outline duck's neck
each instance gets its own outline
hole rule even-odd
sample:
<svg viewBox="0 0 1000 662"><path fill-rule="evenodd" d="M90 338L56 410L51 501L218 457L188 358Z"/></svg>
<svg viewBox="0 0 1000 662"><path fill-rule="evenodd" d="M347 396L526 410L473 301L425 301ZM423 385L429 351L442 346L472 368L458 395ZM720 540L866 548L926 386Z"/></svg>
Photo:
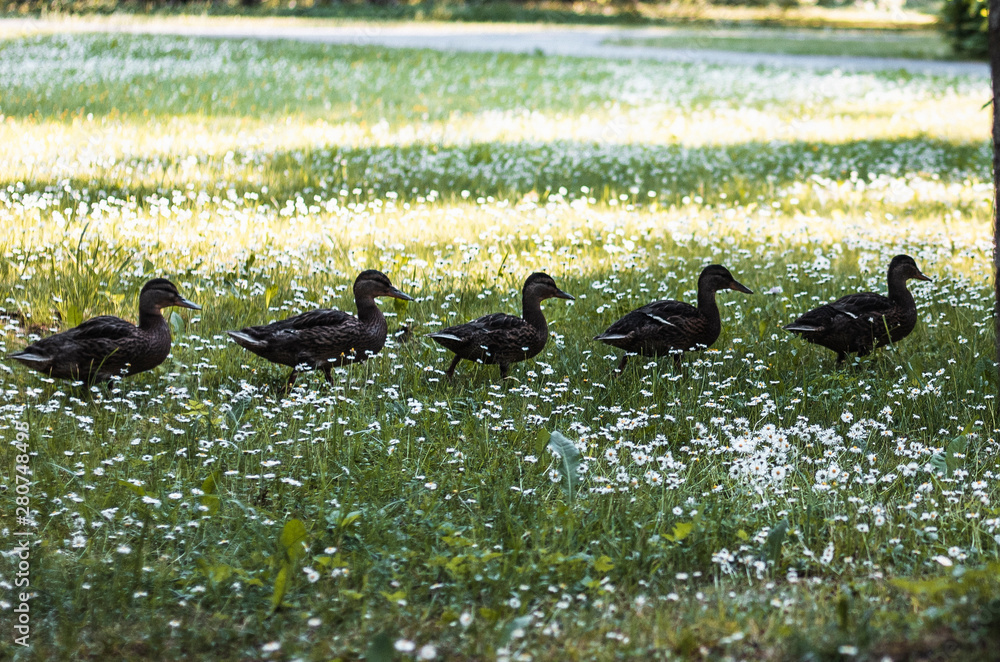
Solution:
<svg viewBox="0 0 1000 662"><path fill-rule="evenodd" d="M386 322L384 317L377 305L374 298L369 296L357 296L356 303L358 314L358 319L367 326L386 326Z"/></svg>
<svg viewBox="0 0 1000 662"><path fill-rule="evenodd" d="M716 300L716 292L708 288L699 288L697 300L697 305L699 312L710 318L719 318L720 315Z"/></svg>
<svg viewBox="0 0 1000 662"><path fill-rule="evenodd" d="M902 278L894 278L890 276L888 283L888 290L889 298L893 303L906 308L915 308L915 303L911 293L906 286L906 279Z"/></svg>
<svg viewBox="0 0 1000 662"><path fill-rule="evenodd" d="M547 323L541 308L540 301L537 297L529 296L524 296L522 304L522 315L523 319L533 326L543 335L547 335Z"/></svg>
<svg viewBox="0 0 1000 662"><path fill-rule="evenodd" d="M169 326L158 308L144 309L140 308L139 319L139 328L144 331L148 332L159 331L165 328L169 335Z"/></svg>

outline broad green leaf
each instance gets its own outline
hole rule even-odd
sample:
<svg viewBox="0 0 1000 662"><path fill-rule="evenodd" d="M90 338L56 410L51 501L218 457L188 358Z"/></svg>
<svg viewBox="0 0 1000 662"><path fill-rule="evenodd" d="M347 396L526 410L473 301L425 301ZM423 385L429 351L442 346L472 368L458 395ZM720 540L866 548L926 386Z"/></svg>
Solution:
<svg viewBox="0 0 1000 662"><path fill-rule="evenodd" d="M965 466L965 456L968 446L968 436L964 434L953 439L948 445L946 461L949 471L949 475L955 470Z"/></svg>
<svg viewBox="0 0 1000 662"><path fill-rule="evenodd" d="M767 558L777 565L781 556L782 545L789 525L787 518L783 518L769 533L765 542L765 551Z"/></svg>
<svg viewBox="0 0 1000 662"><path fill-rule="evenodd" d="M171 311L169 319L171 329L174 335L179 335L183 333L185 326L183 317L175 311Z"/></svg>
<svg viewBox="0 0 1000 662"><path fill-rule="evenodd" d="M391 603L396 603L406 598L406 590L399 590L392 593L386 591L382 591L381 594L384 597Z"/></svg>
<svg viewBox="0 0 1000 662"><path fill-rule="evenodd" d="M301 520L297 519L292 519L285 523L280 536L279 541L281 549L290 563L295 563L305 555L305 549L302 543L307 539L307 532L305 526Z"/></svg>
<svg viewBox="0 0 1000 662"><path fill-rule="evenodd" d="M687 537L692 531L694 527L694 522L679 522L674 525L672 535L673 541L680 541Z"/></svg>
<svg viewBox="0 0 1000 662"><path fill-rule="evenodd" d="M739 530L738 530L736 534L738 539L745 541L749 539L749 535L748 534L745 530L741 529Z"/></svg>
<svg viewBox="0 0 1000 662"><path fill-rule="evenodd" d="M274 296L278 291L278 287L274 286L270 286L265 291L265 307L269 307L269 305Z"/></svg>
<svg viewBox="0 0 1000 662"><path fill-rule="evenodd" d="M371 662L393 662L395 655L393 638L385 632L380 632L373 637L367 649L365 656L366 661Z"/></svg>
<svg viewBox="0 0 1000 662"><path fill-rule="evenodd" d="M340 527L344 530L356 522L360 519L362 515L362 511L352 511L343 518L340 523Z"/></svg>
<svg viewBox="0 0 1000 662"><path fill-rule="evenodd" d="M278 573L275 582L271 600L271 612L273 613L280 605L287 589L288 574L290 565L284 563Z"/></svg>
<svg viewBox="0 0 1000 662"><path fill-rule="evenodd" d="M949 472L948 469L948 462L947 457L943 454L939 453L934 455L930 458L929 462L934 469L936 473L947 476Z"/></svg>
<svg viewBox="0 0 1000 662"><path fill-rule="evenodd" d="M141 497L146 496L148 493L143 488L125 480L118 479L118 483L119 485L131 491L137 495Z"/></svg>
<svg viewBox="0 0 1000 662"><path fill-rule="evenodd" d="M572 502L579 479L578 469L580 462L580 454L574 443L557 431L552 432L548 441L548 446L553 449L560 458L559 469L567 494Z"/></svg>
<svg viewBox="0 0 1000 662"><path fill-rule="evenodd" d="M542 453L549 442L550 437L550 433L542 427L538 432L535 444L535 454L539 455Z"/></svg>
<svg viewBox="0 0 1000 662"><path fill-rule="evenodd" d="M233 573L233 569L230 565L220 563L209 566L206 569L206 573L211 581L216 584L223 582L231 577Z"/></svg>
<svg viewBox="0 0 1000 662"><path fill-rule="evenodd" d="M204 481L201 489L205 493L199 497L200 504L208 509L206 514L212 516L218 513L220 505L220 499L217 493L217 481L222 472L216 471L209 475Z"/></svg>
<svg viewBox="0 0 1000 662"><path fill-rule="evenodd" d="M500 639L501 646L505 646L510 640L513 634L516 630L526 630L530 625L533 617L529 615L525 615L514 619L506 626Z"/></svg>
<svg viewBox="0 0 1000 662"><path fill-rule="evenodd" d="M593 568L596 572L605 573L612 569L615 566L608 555L603 555L594 560Z"/></svg>

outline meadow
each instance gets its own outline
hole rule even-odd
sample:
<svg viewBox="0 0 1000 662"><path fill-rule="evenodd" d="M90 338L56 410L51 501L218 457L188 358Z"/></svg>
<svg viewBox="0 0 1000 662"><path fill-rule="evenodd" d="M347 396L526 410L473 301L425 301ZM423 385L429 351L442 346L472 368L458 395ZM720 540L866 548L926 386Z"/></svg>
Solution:
<svg viewBox="0 0 1000 662"><path fill-rule="evenodd" d="M1000 499L994 353L988 81L891 72L861 73L408 51L292 43L77 34L8 38L0 43L0 354L100 313L135 319L137 292L147 278L165 275L204 310L168 312L175 345L163 366L104 388L57 382L0 361L0 532L8 561L0 565L1 654L8 659L546 660L677 659L863 660L986 659L1000 641ZM224 331L324 306L354 311L349 284L366 268L379 268L415 302L383 300L392 341L376 359L335 372L336 386L309 372L287 396L281 389L288 372L235 347ZM897 345L838 369L833 354L780 330L804 310L856 290L884 291L887 262L897 253L911 254L933 283L910 282L921 316L915 333ZM721 262L756 293L722 292L723 336L675 373L671 361L636 359L615 379L616 352L590 339L627 311L660 297L693 301L698 272ZM532 271L545 271L577 299L544 305L552 336L545 351L499 384L494 366L461 365L455 384L442 377L451 356L422 334L489 312L519 312L521 283ZM31 646L14 644L16 507L19 429L29 429Z"/></svg>

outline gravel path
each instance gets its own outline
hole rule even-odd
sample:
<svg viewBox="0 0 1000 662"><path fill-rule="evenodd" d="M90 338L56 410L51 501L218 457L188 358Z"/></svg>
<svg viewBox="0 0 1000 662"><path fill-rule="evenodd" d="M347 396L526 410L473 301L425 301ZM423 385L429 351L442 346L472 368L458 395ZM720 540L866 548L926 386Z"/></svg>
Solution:
<svg viewBox="0 0 1000 662"><path fill-rule="evenodd" d="M446 51L535 53L552 55L617 59L647 59L671 62L699 62L738 66L759 66L854 71L903 70L911 73L989 78L989 67L986 63L912 60L893 58L793 55L615 45L608 40L653 38L671 34L671 28L640 28L557 26L550 25L433 23L332 25L324 26L288 20L175 20L139 22L73 20L68 22L28 19L0 19L0 34L14 32L89 32L94 31L234 38L280 39L360 45L377 45L393 48L422 48Z"/></svg>

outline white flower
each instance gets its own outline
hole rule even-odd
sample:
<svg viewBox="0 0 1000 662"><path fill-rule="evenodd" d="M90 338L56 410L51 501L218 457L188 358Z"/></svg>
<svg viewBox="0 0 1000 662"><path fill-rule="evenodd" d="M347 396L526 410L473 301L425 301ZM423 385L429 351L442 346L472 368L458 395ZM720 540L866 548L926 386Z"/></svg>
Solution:
<svg viewBox="0 0 1000 662"><path fill-rule="evenodd" d="M416 647L415 643L409 640L405 639L399 639L394 644L395 651L407 653L414 651Z"/></svg>

